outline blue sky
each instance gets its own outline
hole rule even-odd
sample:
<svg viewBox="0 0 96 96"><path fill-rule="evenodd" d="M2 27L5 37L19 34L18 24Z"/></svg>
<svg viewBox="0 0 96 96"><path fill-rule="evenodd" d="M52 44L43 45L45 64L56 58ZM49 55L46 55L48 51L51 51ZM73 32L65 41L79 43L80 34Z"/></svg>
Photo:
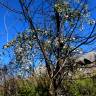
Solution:
<svg viewBox="0 0 96 96"><path fill-rule="evenodd" d="M18 15L13 13L12 13L5 8L1 6L0 7L0 46L1 44L0 48L1 50L2 44L6 44L7 40L7 31L9 35L8 36L8 40L12 40L10 39L15 38L13 37L17 35L16 34L22 30L23 31L25 27L26 29L26 25L24 25L24 23L18 19ZM16 10L19 10L20 8L20 6L18 2L17 1L19 0L10 0L10 2L8 2L8 0L0 0L1 1L7 1L9 5L11 6L9 7L16 8ZM96 7L96 1L94 0L90 0L88 1L89 5L90 8L94 8L95 5ZM96 18L96 10L92 11L92 14L91 14L93 18ZM6 27L7 25L7 29ZM7 24L4 24L5 23Z"/></svg>
<svg viewBox="0 0 96 96"><path fill-rule="evenodd" d="M5 44L7 43L5 42L12 40L12 38L14 38L19 31L20 33L20 30L24 30L25 26L22 20L19 20L18 16L19 18L20 16L14 13L13 13L5 8L1 6L0 7L0 46L1 44L0 49L4 43ZM17 9L15 10L19 10L19 6L18 8L19 4L20 3L16 2L17 1L19 0L10 0L10 2L8 2L10 5L10 7L15 8ZM8 39L7 36L7 32L8 34ZM15 2L11 2L13 1Z"/></svg>
<svg viewBox="0 0 96 96"><path fill-rule="evenodd" d="M7 43L7 41L9 41L13 39L16 35L17 33L21 32L21 29L23 31L27 27L25 23L22 22L25 22L20 19L22 18L17 18L21 16L16 14L15 14L9 11L5 8L1 6L0 7L0 50L1 50L3 45ZM4 1L2 2L7 1L10 6L10 7L15 8L17 9L15 10L20 10L20 6L18 2L17 1L19 0L0 0L0 3L2 1ZM88 1L89 7L90 8L94 8L95 5L96 7L96 0L90 0ZM89 46L86 46L84 47L83 45L83 47L87 52L88 48L89 47L89 49L90 49L95 46L96 46L96 45L95 43L93 47L93 45ZM96 8L93 12L92 10L92 14L91 14L93 18L96 18ZM8 39L7 36L7 32L8 34Z"/></svg>

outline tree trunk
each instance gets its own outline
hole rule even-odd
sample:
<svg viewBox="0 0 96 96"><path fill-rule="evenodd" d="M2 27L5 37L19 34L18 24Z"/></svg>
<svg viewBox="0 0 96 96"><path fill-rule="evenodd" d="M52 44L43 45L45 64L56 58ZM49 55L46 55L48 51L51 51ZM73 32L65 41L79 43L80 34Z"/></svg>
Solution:
<svg viewBox="0 0 96 96"><path fill-rule="evenodd" d="M50 87L49 92L50 96L58 96L56 94L56 90L52 82L50 85Z"/></svg>
<svg viewBox="0 0 96 96"><path fill-rule="evenodd" d="M64 95L64 93L65 92L63 87L61 86L63 86L60 81L59 82L57 78L56 78L54 79L53 79L50 85L50 90L49 88L50 92L49 91L50 95L51 96L62 96L60 95L65 96L67 95Z"/></svg>

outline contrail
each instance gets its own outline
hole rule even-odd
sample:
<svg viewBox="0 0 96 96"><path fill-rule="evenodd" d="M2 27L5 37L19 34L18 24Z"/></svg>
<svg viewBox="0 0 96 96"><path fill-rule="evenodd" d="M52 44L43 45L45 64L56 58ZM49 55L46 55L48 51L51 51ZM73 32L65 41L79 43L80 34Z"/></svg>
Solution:
<svg viewBox="0 0 96 96"><path fill-rule="evenodd" d="M9 11L7 11L4 16L4 21L5 31L7 36L6 39L8 43L8 37L9 33L8 35L8 30L6 22L6 16L8 12Z"/></svg>

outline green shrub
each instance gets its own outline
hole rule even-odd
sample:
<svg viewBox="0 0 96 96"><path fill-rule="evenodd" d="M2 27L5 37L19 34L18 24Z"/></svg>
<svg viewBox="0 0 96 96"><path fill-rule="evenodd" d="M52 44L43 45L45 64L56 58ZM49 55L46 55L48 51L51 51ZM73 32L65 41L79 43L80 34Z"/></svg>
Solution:
<svg viewBox="0 0 96 96"><path fill-rule="evenodd" d="M17 86L16 88L17 92L18 95L15 96L49 96L49 92L50 80L48 78L44 77L37 77L35 78L31 78L27 80L18 79L16 82ZM64 80L64 84L63 82L64 87L63 87L68 95L69 96L96 96L96 76L95 76L91 78L82 79L74 80ZM0 94L0 96L4 96L2 95Z"/></svg>
<svg viewBox="0 0 96 96"><path fill-rule="evenodd" d="M35 81L31 81L30 79L30 84L28 80L26 82L26 80L21 82L23 82L24 83L20 84L20 87L18 89L18 95L21 96L48 96L49 92L48 94L49 90L48 92L49 86L46 78L44 78L38 77L40 78L35 78Z"/></svg>
<svg viewBox="0 0 96 96"><path fill-rule="evenodd" d="M69 91L69 92L71 95L72 96L96 96L96 83L95 81L94 83L92 78L85 78L87 79L82 79L71 81L72 82L67 81L66 86Z"/></svg>

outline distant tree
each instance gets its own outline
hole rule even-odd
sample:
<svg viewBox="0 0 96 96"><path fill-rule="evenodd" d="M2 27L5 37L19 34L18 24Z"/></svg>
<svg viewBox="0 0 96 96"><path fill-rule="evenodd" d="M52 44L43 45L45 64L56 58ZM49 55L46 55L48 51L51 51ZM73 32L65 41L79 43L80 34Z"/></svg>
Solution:
<svg viewBox="0 0 96 96"><path fill-rule="evenodd" d="M58 94L66 94L66 89L64 89L64 85L62 84L62 80L67 79L69 73L73 73L78 65L75 61L78 55L82 53L84 51L80 48L83 46L88 45L95 42L96 37L95 26L96 28L96 23L94 19L90 19L93 18L89 15L91 11L89 10L87 2L89 1L85 0L42 0L38 1L34 0L18 0L18 1L20 5L21 9L20 11L14 10L11 8L7 7L9 10L22 15L22 17L28 25L28 28L22 33L17 36L17 38L5 45L4 48L11 47L9 46L14 46L14 51L15 55L16 63L23 67L24 67L24 70L28 70L24 66L27 64L33 64L36 66L40 66L36 64L45 64L46 66L47 73L51 81L49 91L50 91L50 95L54 96L58 96ZM6 7L2 2L1 4Z"/></svg>

